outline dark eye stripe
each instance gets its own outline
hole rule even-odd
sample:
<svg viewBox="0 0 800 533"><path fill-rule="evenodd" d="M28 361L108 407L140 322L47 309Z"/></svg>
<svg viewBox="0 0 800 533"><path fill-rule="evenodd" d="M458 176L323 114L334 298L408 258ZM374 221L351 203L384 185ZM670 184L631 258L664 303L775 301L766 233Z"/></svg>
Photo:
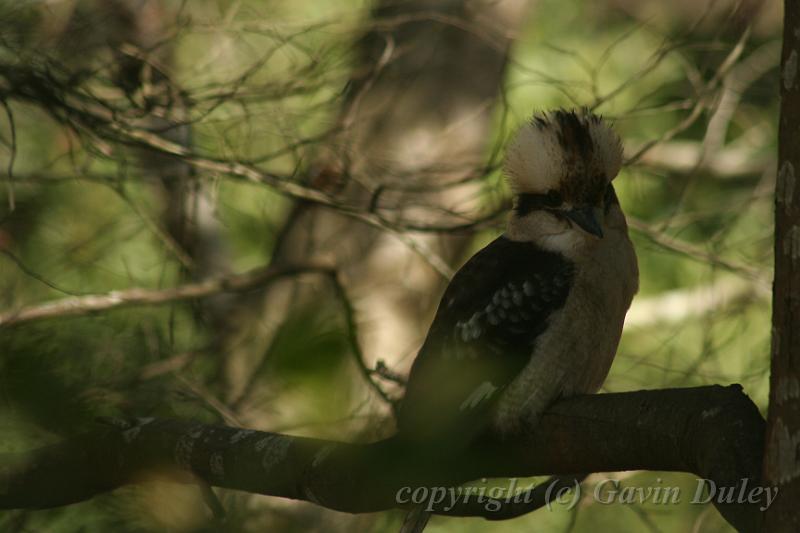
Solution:
<svg viewBox="0 0 800 533"><path fill-rule="evenodd" d="M552 209L560 206L563 200L561 196L557 191L551 190L544 194L534 193L523 193L518 195L515 210L517 216L524 216L536 210L548 209Z"/></svg>
<svg viewBox="0 0 800 533"><path fill-rule="evenodd" d="M548 207L556 207L562 204L563 200L562 196L559 192L554 190L551 190L546 193L545 198L545 202Z"/></svg>

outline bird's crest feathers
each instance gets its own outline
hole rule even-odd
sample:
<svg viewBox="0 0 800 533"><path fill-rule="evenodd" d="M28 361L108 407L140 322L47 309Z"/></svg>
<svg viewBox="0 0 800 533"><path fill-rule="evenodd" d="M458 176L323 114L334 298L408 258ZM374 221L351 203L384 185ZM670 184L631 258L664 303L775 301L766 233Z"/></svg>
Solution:
<svg viewBox="0 0 800 533"><path fill-rule="evenodd" d="M594 189L601 184L592 182L603 181L603 187L618 174L622 161L622 147L619 137L603 119L587 110L570 111L560 110L535 114L530 121L521 127L508 147L504 168L514 193L545 193L551 190L566 192L568 197L571 189Z"/></svg>

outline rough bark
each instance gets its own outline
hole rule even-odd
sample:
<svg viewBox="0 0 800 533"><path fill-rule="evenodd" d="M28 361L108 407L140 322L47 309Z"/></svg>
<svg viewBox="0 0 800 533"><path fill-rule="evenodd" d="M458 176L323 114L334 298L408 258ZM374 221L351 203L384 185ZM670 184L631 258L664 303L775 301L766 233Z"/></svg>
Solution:
<svg viewBox="0 0 800 533"><path fill-rule="evenodd" d="M28 453L0 455L0 508L40 508L72 504L152 475L180 481L200 480L213 486L307 501L329 508L352 513L372 512L399 507L398 491L405 487L453 487L467 481L487 477L510 477L642 469L690 472L738 492L744 482L747 489L757 486L763 448L764 422L755 405L742 392L740 386L688 388L583 396L556 403L543 417L535 434L520 435L500 442L488 436L463 454L428 462L414 450L405 448L393 438L370 444L351 444L175 420L137 419L115 427L107 426L62 443ZM763 497L754 503L714 503L725 518L740 531L758 531ZM505 519L504 510L490 511L483 506L462 504L448 511L434 506L440 514L477 515L492 519Z"/></svg>
<svg viewBox="0 0 800 533"><path fill-rule="evenodd" d="M800 51L800 4L787 0L785 4L785 15L782 57L781 96L775 212L775 268L773 292L772 345L770 391L764 472L766 483L779 486L781 496L766 514L765 531L792 532L800 530L800 511L797 506L800 496L800 189L797 185L797 174L800 164L800 83L798 77L798 55Z"/></svg>

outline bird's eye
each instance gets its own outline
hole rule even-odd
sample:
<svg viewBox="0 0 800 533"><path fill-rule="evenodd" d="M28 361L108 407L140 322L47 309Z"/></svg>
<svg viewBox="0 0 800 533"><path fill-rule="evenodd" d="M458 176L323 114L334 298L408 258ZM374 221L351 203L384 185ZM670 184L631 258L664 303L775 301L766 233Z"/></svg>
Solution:
<svg viewBox="0 0 800 533"><path fill-rule="evenodd" d="M546 193L544 200L544 203L549 207L555 207L560 206L563 202L562 196L559 192L554 190L551 190Z"/></svg>

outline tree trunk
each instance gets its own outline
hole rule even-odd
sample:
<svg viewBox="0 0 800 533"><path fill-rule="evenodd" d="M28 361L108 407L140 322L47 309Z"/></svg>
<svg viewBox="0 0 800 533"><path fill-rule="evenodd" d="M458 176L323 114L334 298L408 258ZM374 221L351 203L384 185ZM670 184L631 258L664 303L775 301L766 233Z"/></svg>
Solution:
<svg viewBox="0 0 800 533"><path fill-rule="evenodd" d="M796 505L800 498L800 189L797 185L797 171L800 167L800 82L798 78L798 55L800 51L800 3L790 0L785 1L784 35L781 64L782 68L780 120L779 129L779 168L776 187L775 222L775 267L773 293L772 345L769 412L764 470L764 485L779 487L779 497L766 513L765 531L773 532L795 532L800 530L800 508Z"/></svg>

